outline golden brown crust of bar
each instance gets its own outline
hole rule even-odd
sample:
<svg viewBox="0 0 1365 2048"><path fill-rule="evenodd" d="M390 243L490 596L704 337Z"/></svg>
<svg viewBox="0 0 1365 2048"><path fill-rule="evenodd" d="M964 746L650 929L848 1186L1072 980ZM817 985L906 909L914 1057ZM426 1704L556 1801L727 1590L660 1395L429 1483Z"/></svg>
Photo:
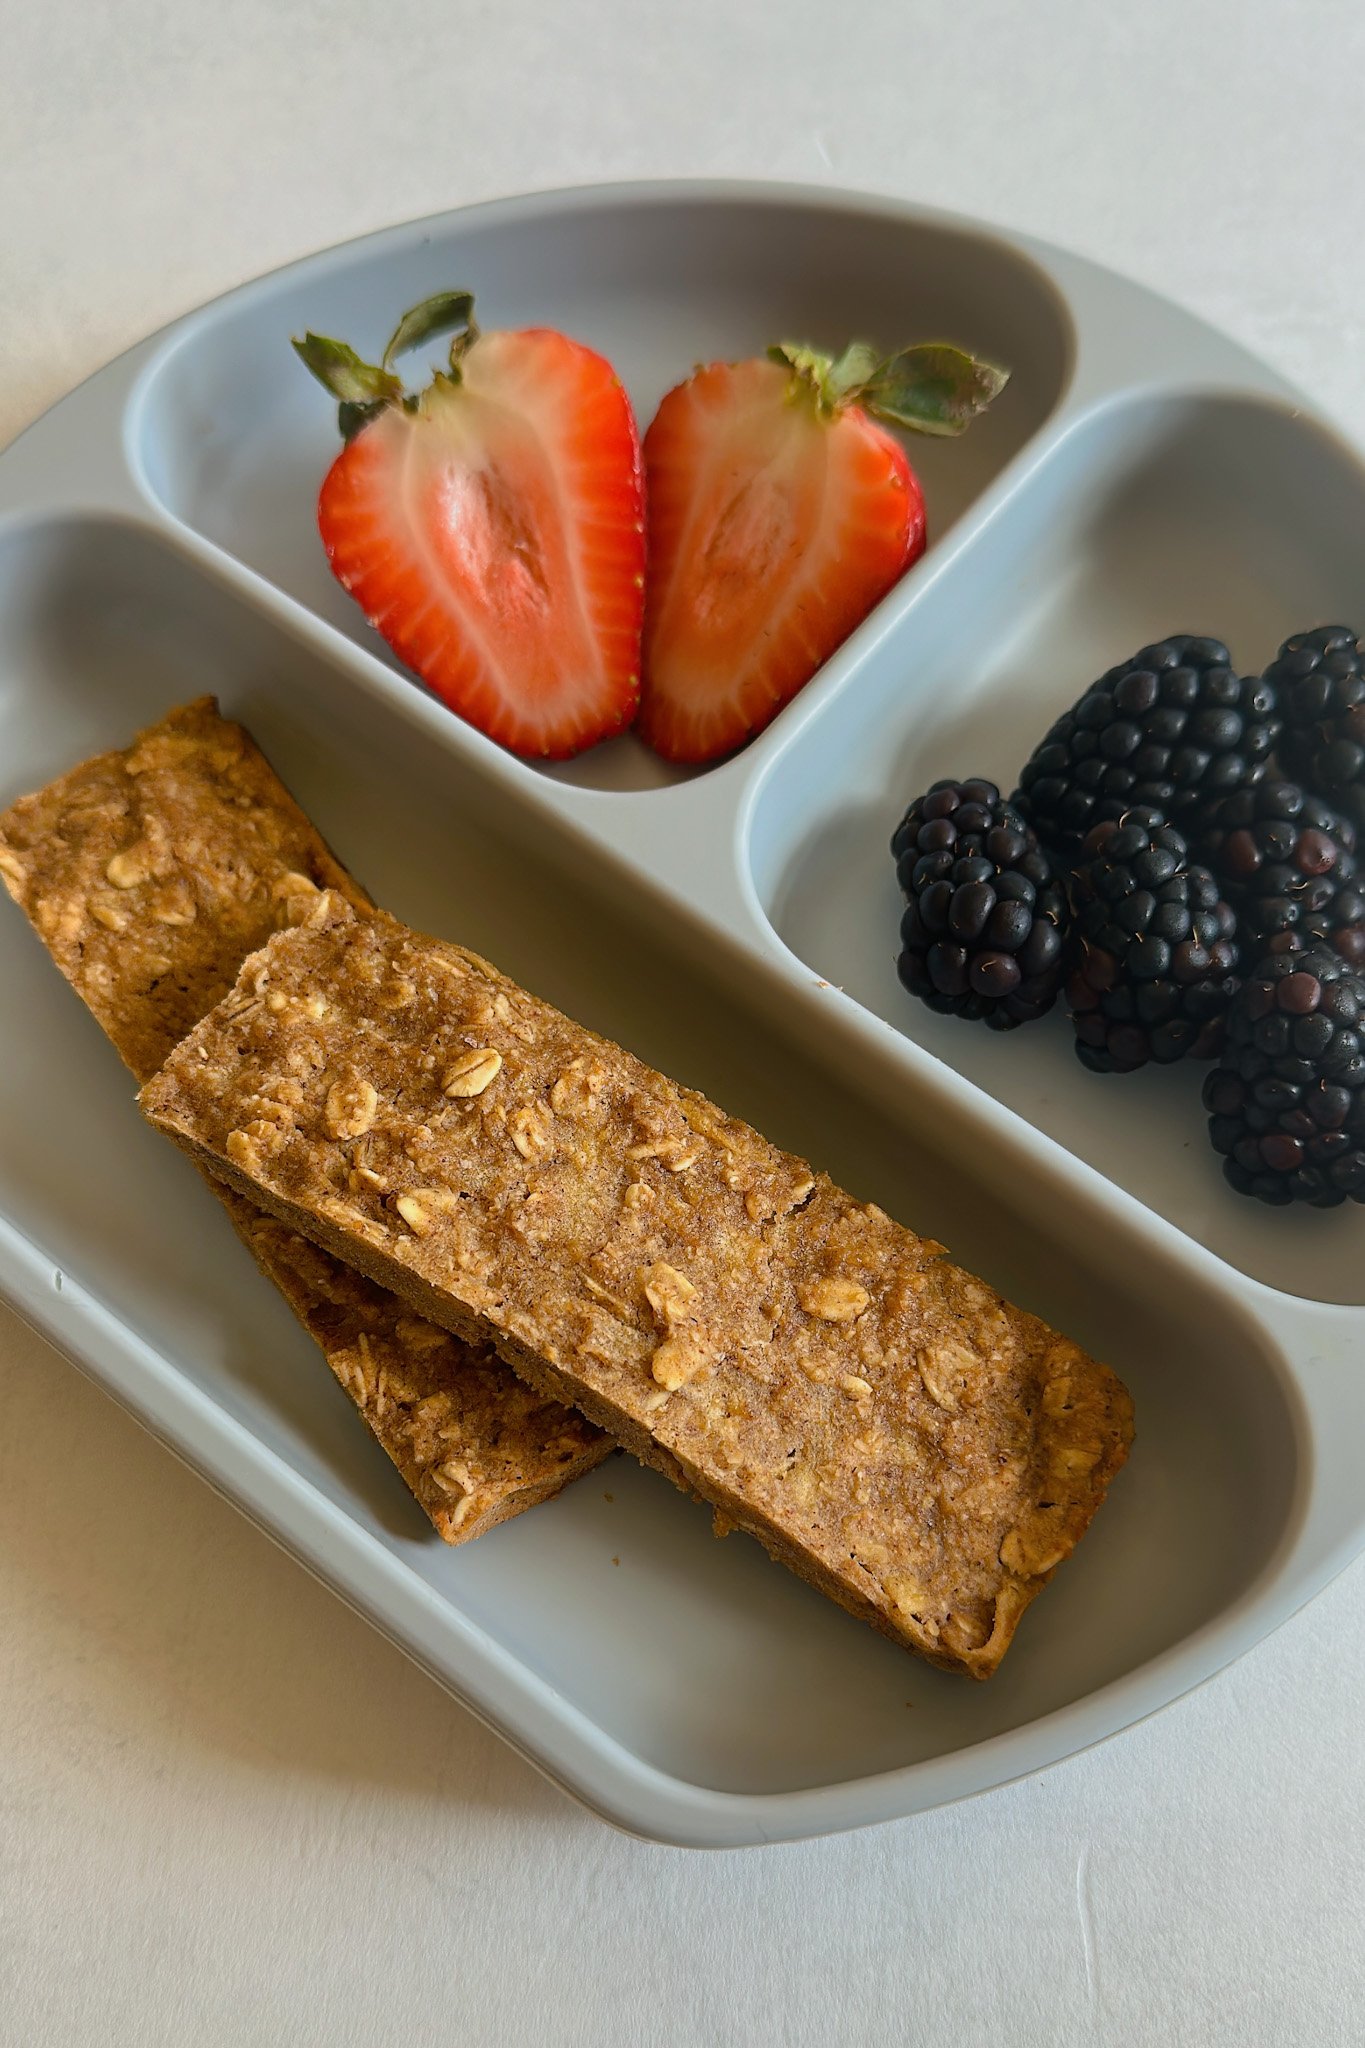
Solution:
<svg viewBox="0 0 1365 2048"><path fill-rule="evenodd" d="M244 730L221 717L211 697L177 709L127 747L92 759L34 794L20 798L0 818L0 874L54 959L139 1080L156 1072L174 1046L230 989L243 960L327 887L362 907L368 900L335 858Z"/></svg>
<svg viewBox="0 0 1365 2048"><path fill-rule="evenodd" d="M176 711L124 748L90 761L0 815L0 876L139 1081L154 1073L189 1028L230 990L243 960L278 927L309 913L329 888L363 910L369 900L336 860L246 733L205 698ZM577 1413L539 1399L496 1361L486 1343L465 1346L215 1181L236 1230L321 1346L333 1371L445 1541L462 1542L549 1496L612 1448Z"/></svg>
<svg viewBox="0 0 1365 2048"><path fill-rule="evenodd" d="M247 963L230 998L196 1029L142 1094L146 1114L211 1169L465 1339L487 1338L542 1393L569 1400L841 1603L940 1665L985 1677L999 1665L1020 1614L1082 1534L1131 1442L1131 1401L1109 1370L916 1237L709 1103L555 1012L465 950L414 934L383 914L357 920L334 898Z"/></svg>
<svg viewBox="0 0 1365 2048"><path fill-rule="evenodd" d="M613 1448L574 1409L540 1397L508 1371L490 1344L467 1344L417 1315L405 1304L219 1182L240 1236L321 1346L334 1373L383 1444L427 1515L448 1542L467 1541L550 1497L596 1464Z"/></svg>

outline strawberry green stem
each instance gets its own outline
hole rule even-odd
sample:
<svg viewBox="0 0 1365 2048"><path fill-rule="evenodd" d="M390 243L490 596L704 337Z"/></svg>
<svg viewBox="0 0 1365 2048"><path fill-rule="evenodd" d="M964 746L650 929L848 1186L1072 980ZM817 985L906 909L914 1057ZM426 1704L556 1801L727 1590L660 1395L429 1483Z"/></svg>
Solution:
<svg viewBox="0 0 1365 2048"><path fill-rule="evenodd" d="M852 342L836 357L801 343L783 342L767 350L770 359L793 370L792 396L812 399L820 413L829 418L848 406L858 406L889 424L936 436L956 436L1000 394L1010 372L947 343L918 343L885 358L864 342Z"/></svg>
<svg viewBox="0 0 1365 2048"><path fill-rule="evenodd" d="M417 348L436 335L454 331L449 352L449 379L459 382L463 357L479 336L473 315L474 299L469 291L451 290L431 296L403 314L377 365L366 362L348 344L309 332L291 344L307 368L339 402L338 423L344 440L349 442L363 426L389 406L399 405L410 411L416 408L418 397L408 391L392 367L394 358Z"/></svg>

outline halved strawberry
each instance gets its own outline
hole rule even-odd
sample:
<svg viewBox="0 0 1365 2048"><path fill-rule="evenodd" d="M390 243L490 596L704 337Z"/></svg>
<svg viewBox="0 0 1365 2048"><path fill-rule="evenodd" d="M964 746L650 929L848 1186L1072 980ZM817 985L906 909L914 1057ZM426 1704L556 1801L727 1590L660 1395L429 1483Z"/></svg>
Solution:
<svg viewBox="0 0 1365 2048"><path fill-rule="evenodd" d="M765 726L808 680L918 556L925 546L924 498L903 447L877 420L936 434L955 434L1001 390L1008 374L939 343L908 349L884 361L863 344L853 344L836 359L797 344L781 344L762 359L708 365L666 395L644 439L650 548L639 732L658 752L675 761L705 761L730 752Z"/></svg>
<svg viewBox="0 0 1365 2048"><path fill-rule="evenodd" d="M630 724L638 703L645 544L641 451L631 402L608 361L553 329L479 333L468 292L444 293L405 314L378 367L366 364L344 345L310 334L293 345L309 368L341 402L340 423L347 442L322 484L317 520L332 570L398 655L458 714L519 755L565 758ZM449 365L419 396L408 395L390 366L394 355L454 326Z"/></svg>

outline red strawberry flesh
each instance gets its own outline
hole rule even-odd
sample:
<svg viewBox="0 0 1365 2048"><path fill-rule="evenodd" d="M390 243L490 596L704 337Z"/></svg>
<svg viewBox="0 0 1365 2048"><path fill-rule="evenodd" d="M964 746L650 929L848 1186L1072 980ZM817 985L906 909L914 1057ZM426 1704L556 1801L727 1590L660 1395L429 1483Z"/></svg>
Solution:
<svg viewBox="0 0 1365 2048"><path fill-rule="evenodd" d="M900 443L856 406L825 416L803 391L793 396L790 369L758 359L705 367L666 396L645 438L650 530L650 578L645 627L645 687L640 719L641 736L672 760L701 761L731 751L770 720L846 638L924 548L923 498Z"/></svg>
<svg viewBox="0 0 1365 2048"><path fill-rule="evenodd" d="M449 706L501 744L526 756L564 758L630 724L638 699L645 539L640 451L631 402L605 359L550 329L483 333L460 356L456 378L438 377L412 409L391 404L366 423L335 461L319 495L318 522L332 569L391 647Z"/></svg>

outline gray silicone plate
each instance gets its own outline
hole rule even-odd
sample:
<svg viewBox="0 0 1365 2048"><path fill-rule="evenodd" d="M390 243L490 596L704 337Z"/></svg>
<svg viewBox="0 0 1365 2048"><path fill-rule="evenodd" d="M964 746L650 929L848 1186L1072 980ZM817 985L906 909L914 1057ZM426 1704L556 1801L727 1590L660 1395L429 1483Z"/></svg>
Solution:
<svg viewBox="0 0 1365 2048"><path fill-rule="evenodd" d="M1087 1541L1029 1615L1001 1676L982 1687L930 1671L820 1599L742 1538L715 1543L707 1513L624 1459L467 1550L443 1548L185 1162L140 1122L126 1074L15 914L0 915L0 1282L13 1304L168 1444L552 1777L624 1827L681 1844L743 1844L881 1821L995 1785L1103 1738L1190 1688L1278 1624L1365 1541L1358 1446L1365 1423L1363 1212L1266 1213L1227 1192L1205 1140L1195 1074L1095 1081L1076 1066L1062 1018L1007 1038L939 1022L900 993L893 968L898 902L886 841L908 795L942 772L988 772L1007 784L1035 737L1104 665L1168 630L1214 631L1252 668L1294 627L1365 614L1365 472L1355 454L1239 348L1152 295L1072 256L904 205L820 191L706 185L607 189L504 202L375 235L242 289L137 348L72 394L0 459L0 802L206 689L250 726L342 856L403 917L481 949L532 987L814 1159L1113 1362L1136 1395L1138 1447ZM643 417L695 359L753 353L778 334L950 336L1013 366L1006 396L960 445L917 444L934 533L929 553L759 741L710 773L674 776L627 738L550 773L514 761L453 718L403 675L328 574L313 527L315 489L335 447L332 412L287 347L305 326L375 346L397 310L448 284L475 287L487 324L555 323L610 355Z"/></svg>

